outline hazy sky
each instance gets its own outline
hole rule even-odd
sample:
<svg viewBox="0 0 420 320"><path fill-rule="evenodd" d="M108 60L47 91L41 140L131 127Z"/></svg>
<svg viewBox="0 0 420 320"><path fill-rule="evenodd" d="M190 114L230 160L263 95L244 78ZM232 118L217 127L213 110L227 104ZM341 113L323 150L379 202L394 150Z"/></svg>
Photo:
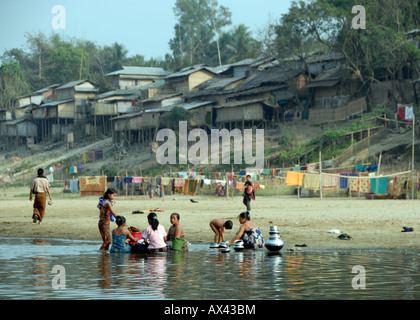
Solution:
<svg viewBox="0 0 420 320"><path fill-rule="evenodd" d="M143 55L148 59L161 57L170 52L168 43L174 34L174 26L176 22L173 11L175 0L0 0L0 56L6 49L17 48L25 48L25 32L34 33L41 31L48 35L53 31L66 36L90 40L99 45L110 45L115 42L122 43L129 51L128 56L139 54ZM254 32L261 28L270 20L278 19L282 14L287 12L292 0L218 0L219 4L227 7L231 10L233 25L244 24ZM65 29L54 29L52 25L63 26L64 20L58 20L60 14L65 16ZM59 5L66 10L52 12L54 7Z"/></svg>

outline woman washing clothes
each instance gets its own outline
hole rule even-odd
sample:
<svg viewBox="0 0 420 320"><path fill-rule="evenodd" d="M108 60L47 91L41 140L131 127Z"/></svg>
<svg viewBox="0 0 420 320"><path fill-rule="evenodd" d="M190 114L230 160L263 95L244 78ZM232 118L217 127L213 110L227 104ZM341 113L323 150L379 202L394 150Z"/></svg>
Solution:
<svg viewBox="0 0 420 320"><path fill-rule="evenodd" d="M241 225L236 235L227 245L229 246L237 240L242 240L244 243L244 248L249 249L256 249L264 247L264 240L260 229L254 222L250 221L250 216L248 212L243 212L239 215L238 219Z"/></svg>
<svg viewBox="0 0 420 320"><path fill-rule="evenodd" d="M125 228L126 224L126 219L122 216L116 216L116 223L118 227L112 231L112 244L110 252L112 253L117 252L128 253L132 251L132 246L129 244L130 240L136 243L139 239L132 236L131 232Z"/></svg>

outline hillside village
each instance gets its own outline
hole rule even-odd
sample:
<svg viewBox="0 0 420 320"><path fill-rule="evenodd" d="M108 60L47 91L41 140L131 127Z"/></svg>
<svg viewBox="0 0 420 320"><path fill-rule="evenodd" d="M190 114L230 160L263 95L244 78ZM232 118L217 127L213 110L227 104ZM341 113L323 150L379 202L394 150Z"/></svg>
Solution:
<svg viewBox="0 0 420 320"><path fill-rule="evenodd" d="M372 84L370 92L360 92L357 75L348 74L344 56L338 53L315 52L302 61L298 58L285 60L269 59L247 59L236 63L214 67L203 65L190 66L172 74L160 68L125 66L120 70L107 74L114 86L114 90L104 92L88 79L77 80L62 84L53 84L30 94L16 98L16 107L11 110L0 110L1 152L7 156L19 156L13 153L21 146L26 150L26 155L33 154L63 146L68 150L112 137L112 143L108 144L108 150L114 160L120 160L132 152L145 154L144 161L151 158L150 154L156 147L155 137L158 131L164 127L163 116L177 106L190 111L189 128L200 128L210 132L211 128L242 129L266 129L266 148L276 155L266 165L285 166L277 158L282 151L278 143L269 143L281 140L281 135L291 127L302 132L304 142L322 134L328 128L350 127L352 119L359 119L368 112L374 111L377 106L393 106L397 115L397 105L418 104L420 76L407 67L401 70L397 83L387 78ZM296 162L307 160L299 156ZM390 125L384 120L380 125ZM157 164L152 162L148 165L152 167ZM391 115L389 120L397 120Z"/></svg>

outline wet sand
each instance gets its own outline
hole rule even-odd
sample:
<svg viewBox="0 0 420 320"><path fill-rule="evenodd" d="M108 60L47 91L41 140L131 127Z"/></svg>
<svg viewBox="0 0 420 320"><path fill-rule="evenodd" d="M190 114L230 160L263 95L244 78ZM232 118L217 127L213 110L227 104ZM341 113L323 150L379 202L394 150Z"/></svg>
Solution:
<svg viewBox="0 0 420 320"><path fill-rule="evenodd" d="M300 198L291 197L258 197L252 204L251 218L262 230L264 238L268 240L270 224L279 227L281 237L285 242L284 250L295 249L295 244L307 244L303 250L348 249L387 249L420 251L419 220L419 200L375 200L339 198ZM27 198L19 197L0 198L0 237L58 238L101 241L97 225L98 220L97 197L79 198L60 198L60 195L53 195L53 206L48 206L43 223L39 225L32 222L32 203ZM208 196L194 196L198 203L192 203L189 196L175 195L162 198L147 199L143 197L129 197L117 196L114 208L118 214L125 216L128 224L143 230L147 225L147 214L132 214L132 211L158 208L165 211L158 213L158 219L167 231L170 226L169 216L173 211L180 214L187 240L193 243L212 243L214 235L209 226L209 222L214 218L229 219L234 223L233 230L226 230L226 239L231 241L239 227L238 214L245 210L241 197L237 196L231 199ZM352 236L352 240L337 240L338 234L327 233L332 229L337 229ZM413 228L414 232L401 232L404 226ZM116 223L111 223L112 230Z"/></svg>

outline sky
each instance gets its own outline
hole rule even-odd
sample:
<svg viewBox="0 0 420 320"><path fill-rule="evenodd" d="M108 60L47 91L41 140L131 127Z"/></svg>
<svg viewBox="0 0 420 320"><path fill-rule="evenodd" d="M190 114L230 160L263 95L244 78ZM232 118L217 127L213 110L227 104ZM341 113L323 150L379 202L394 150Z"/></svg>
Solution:
<svg viewBox="0 0 420 320"><path fill-rule="evenodd" d="M168 42L174 35L174 28L176 21L173 11L175 0L0 0L0 56L7 50L14 48L21 48L27 51L26 45L25 32L34 34L40 31L49 36L53 32L57 33L66 37L90 40L100 46L111 45L116 42L124 45L128 51L128 56L143 55L146 59L155 58L164 58L165 54L170 52ZM277 20L283 14L287 12L292 0L218 0L218 4L229 8L232 13L232 25L244 24L249 27L255 37L260 29L270 21Z"/></svg>

